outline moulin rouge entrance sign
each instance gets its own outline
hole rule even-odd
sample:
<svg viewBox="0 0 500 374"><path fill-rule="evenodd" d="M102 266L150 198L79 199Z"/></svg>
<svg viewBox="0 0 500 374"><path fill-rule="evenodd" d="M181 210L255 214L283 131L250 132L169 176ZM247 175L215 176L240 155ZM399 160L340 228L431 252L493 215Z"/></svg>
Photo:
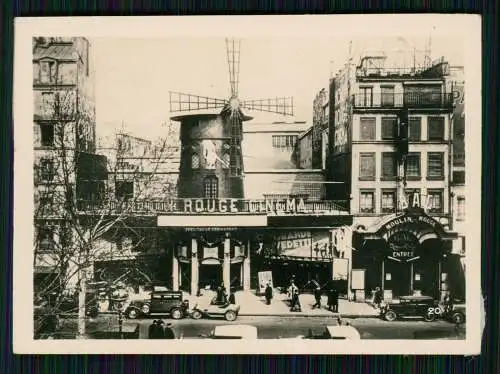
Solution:
<svg viewBox="0 0 500 374"><path fill-rule="evenodd" d="M180 212L188 214L207 213L227 214L236 213L266 213L271 212L298 213L306 211L306 206L303 198L289 198L280 200L251 200L229 199L184 199L172 200L166 204L167 210L171 212Z"/></svg>

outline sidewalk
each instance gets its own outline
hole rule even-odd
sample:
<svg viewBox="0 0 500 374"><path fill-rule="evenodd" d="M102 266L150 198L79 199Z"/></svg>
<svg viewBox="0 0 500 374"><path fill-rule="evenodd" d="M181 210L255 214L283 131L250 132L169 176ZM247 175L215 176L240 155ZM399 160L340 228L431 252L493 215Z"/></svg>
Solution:
<svg viewBox="0 0 500 374"><path fill-rule="evenodd" d="M316 303L313 294L300 294L300 301L302 308L302 312L291 312L286 294L275 292L271 305L266 305L264 296L259 296L255 294L255 290L250 291L237 291L235 294L236 303L241 306L239 316L273 316L296 317L332 317L340 315L347 318L371 318L378 317L377 311L369 304L362 302L356 302L339 299L339 313L335 313L327 310L326 305L327 300L326 296L322 296L322 309L313 309L312 306ZM216 293L208 292L199 297L194 297L186 294L186 298L190 300L190 306L197 302L202 303L208 303Z"/></svg>

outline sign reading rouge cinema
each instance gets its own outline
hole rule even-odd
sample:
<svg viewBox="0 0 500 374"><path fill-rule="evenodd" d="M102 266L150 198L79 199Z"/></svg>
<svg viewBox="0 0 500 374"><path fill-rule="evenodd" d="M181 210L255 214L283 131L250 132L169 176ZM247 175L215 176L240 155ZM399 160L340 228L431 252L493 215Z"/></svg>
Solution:
<svg viewBox="0 0 500 374"><path fill-rule="evenodd" d="M172 200L163 205L169 211L189 214L212 213L239 213L243 212L248 213L266 213L270 212L291 213L295 213L306 212L306 206L303 198L298 199L294 198L271 200L272 199L262 200L250 200L228 199L199 199L183 199L179 201Z"/></svg>

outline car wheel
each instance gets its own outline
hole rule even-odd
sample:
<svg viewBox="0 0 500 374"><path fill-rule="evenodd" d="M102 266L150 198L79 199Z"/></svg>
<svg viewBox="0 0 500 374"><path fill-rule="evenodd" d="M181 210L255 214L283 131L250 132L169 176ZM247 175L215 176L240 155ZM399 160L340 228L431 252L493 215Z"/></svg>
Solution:
<svg viewBox="0 0 500 374"><path fill-rule="evenodd" d="M170 312L172 318L175 319L181 319L182 317L182 313L180 309L178 308L173 308Z"/></svg>
<svg viewBox="0 0 500 374"><path fill-rule="evenodd" d="M237 316L235 312L233 311L227 311L224 316L227 321L232 321L236 320Z"/></svg>
<svg viewBox="0 0 500 374"><path fill-rule="evenodd" d="M457 324L463 324L465 321L465 317L462 313L458 312L454 312L451 317L451 321Z"/></svg>
<svg viewBox="0 0 500 374"><path fill-rule="evenodd" d="M394 311L390 310L386 312L384 316L385 320L391 322L396 320L397 319L397 315Z"/></svg>
<svg viewBox="0 0 500 374"><path fill-rule="evenodd" d="M202 318L202 313L200 311L196 310L194 310L191 314L191 316L192 318L197 320Z"/></svg>
<svg viewBox="0 0 500 374"><path fill-rule="evenodd" d="M136 309L132 308L126 312L127 317L130 319L136 319L138 317L139 313Z"/></svg>
<svg viewBox="0 0 500 374"><path fill-rule="evenodd" d="M142 313L147 314L151 313L150 312L150 306L147 304L143 304L145 305L142 305L141 309Z"/></svg>
<svg viewBox="0 0 500 374"><path fill-rule="evenodd" d="M436 318L436 314L434 313L428 313L424 315L424 320L427 322L431 322L435 320Z"/></svg>

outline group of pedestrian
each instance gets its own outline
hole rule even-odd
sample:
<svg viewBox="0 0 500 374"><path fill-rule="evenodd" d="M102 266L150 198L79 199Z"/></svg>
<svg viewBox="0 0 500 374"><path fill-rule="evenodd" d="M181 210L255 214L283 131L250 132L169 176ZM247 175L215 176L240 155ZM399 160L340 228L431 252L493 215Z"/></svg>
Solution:
<svg viewBox="0 0 500 374"><path fill-rule="evenodd" d="M149 327L148 332L148 339L176 339L175 333L170 322L164 327L164 323L161 319L159 320L154 320Z"/></svg>
<svg viewBox="0 0 500 374"><path fill-rule="evenodd" d="M334 312L338 312L338 306L339 294L337 290L333 287L332 287L328 289L327 294L327 309L330 311ZM321 302L322 294L321 287L319 286L318 285L314 291L315 303L313 306L313 310L315 308L320 308L322 307Z"/></svg>

